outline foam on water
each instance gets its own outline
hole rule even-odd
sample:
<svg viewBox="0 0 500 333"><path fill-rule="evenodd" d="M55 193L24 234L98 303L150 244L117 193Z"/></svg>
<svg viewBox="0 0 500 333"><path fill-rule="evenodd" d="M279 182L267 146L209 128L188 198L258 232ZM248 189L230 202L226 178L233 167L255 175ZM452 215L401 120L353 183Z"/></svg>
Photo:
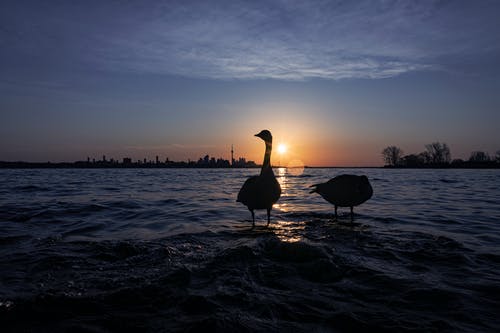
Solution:
<svg viewBox="0 0 500 333"><path fill-rule="evenodd" d="M463 170L307 169L301 176L290 176L277 170L284 193L274 210L270 228L265 227L265 212L257 213L257 227L252 231L249 211L235 201L236 193L246 177L258 170L163 170L0 170L0 319L4 331L110 331L127 330L160 331L348 331L373 329L379 331L499 331L497 317L500 305L500 233L499 172L494 170ZM346 209L337 222L331 220L333 207L316 195L308 194L308 186L345 172L368 175L374 189L374 197L356 209L355 221L351 223Z"/></svg>

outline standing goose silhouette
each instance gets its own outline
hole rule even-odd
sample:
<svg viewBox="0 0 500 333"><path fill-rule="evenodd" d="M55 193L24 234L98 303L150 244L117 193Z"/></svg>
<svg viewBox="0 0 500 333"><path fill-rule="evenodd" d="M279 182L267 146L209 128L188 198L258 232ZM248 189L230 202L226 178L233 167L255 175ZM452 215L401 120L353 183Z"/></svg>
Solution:
<svg viewBox="0 0 500 333"><path fill-rule="evenodd" d="M267 226L269 226L270 220L270 213L273 205L280 198L281 192L281 187L274 174L271 166L272 136L269 130L262 130L261 132L255 135L263 140L264 140L266 149L260 175L251 177L247 179L238 193L237 202L240 202L247 206L252 215L252 228L255 227L255 218L254 209L267 209Z"/></svg>
<svg viewBox="0 0 500 333"><path fill-rule="evenodd" d="M334 218L337 219L337 211L338 207L350 207L351 213L351 222L353 219L353 207L363 203L372 197L373 190L369 181L365 175L360 176L343 174L335 177L327 182L313 185L310 187L314 187L309 193L318 193L327 201L334 205L335 209L335 213Z"/></svg>

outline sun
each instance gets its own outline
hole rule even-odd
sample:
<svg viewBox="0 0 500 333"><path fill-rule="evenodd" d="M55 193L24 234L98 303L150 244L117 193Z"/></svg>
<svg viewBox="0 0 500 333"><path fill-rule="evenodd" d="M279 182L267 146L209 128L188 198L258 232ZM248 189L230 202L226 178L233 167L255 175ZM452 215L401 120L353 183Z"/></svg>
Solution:
<svg viewBox="0 0 500 333"><path fill-rule="evenodd" d="M287 149L287 146L285 144L281 143L280 144L279 143L277 147L277 151L279 154L283 154L286 153Z"/></svg>

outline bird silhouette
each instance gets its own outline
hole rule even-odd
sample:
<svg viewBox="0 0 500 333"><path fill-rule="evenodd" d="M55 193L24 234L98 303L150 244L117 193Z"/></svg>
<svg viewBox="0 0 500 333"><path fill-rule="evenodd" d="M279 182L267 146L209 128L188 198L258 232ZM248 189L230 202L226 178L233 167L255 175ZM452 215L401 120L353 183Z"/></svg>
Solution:
<svg viewBox="0 0 500 333"><path fill-rule="evenodd" d="M252 229L255 225L255 218L254 209L267 209L267 226L269 226L270 220L270 214L273 204L277 202L281 194L281 187L274 174L270 163L272 147L272 136L269 130L262 130L261 132L254 135L264 140L266 149L265 150L264 159L261 170L259 175L248 178L243 185L238 194L237 201L242 203L248 207L252 215Z"/></svg>
<svg viewBox="0 0 500 333"><path fill-rule="evenodd" d="M337 217L337 211L338 207L350 207L351 211L351 222L353 218L353 207L362 204L373 196L373 190L369 181L365 175L360 176L344 174L334 177L327 182L313 185L310 187L314 187L309 193L318 193L327 201L334 205L335 209L335 220Z"/></svg>

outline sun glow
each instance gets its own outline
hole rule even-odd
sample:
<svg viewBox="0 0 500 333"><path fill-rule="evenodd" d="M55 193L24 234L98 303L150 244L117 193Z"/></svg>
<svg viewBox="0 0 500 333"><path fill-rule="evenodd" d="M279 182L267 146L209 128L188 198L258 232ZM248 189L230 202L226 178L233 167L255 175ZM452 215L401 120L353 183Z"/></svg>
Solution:
<svg viewBox="0 0 500 333"><path fill-rule="evenodd" d="M285 144L281 143L277 145L277 151L279 154L283 154L287 152L287 146Z"/></svg>

